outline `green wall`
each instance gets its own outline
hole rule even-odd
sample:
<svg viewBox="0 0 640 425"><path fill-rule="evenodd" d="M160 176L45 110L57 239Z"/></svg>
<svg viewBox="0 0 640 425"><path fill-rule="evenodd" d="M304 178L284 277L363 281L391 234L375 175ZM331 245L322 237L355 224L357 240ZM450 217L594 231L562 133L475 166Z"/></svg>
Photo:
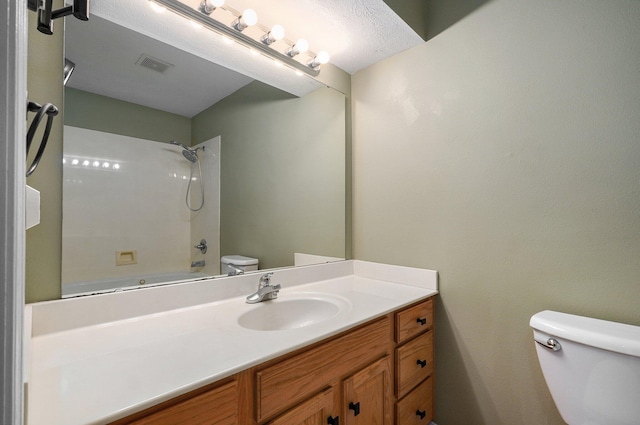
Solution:
<svg viewBox="0 0 640 425"><path fill-rule="evenodd" d="M67 108L65 112L64 122L67 125L149 140L166 141L177 140L186 145L190 144L191 136L191 118L139 105L92 93L67 87L65 93Z"/></svg>
<svg viewBox="0 0 640 425"><path fill-rule="evenodd" d="M436 339L435 422L439 425L517 425L563 424L543 379L528 322L533 313L548 309L640 325L640 142L640 83L640 2L585 0L492 0L450 26L424 44L354 74L352 81L354 141L354 256L360 259L439 270L441 293L436 304Z"/></svg>
<svg viewBox="0 0 640 425"><path fill-rule="evenodd" d="M62 206L62 147L63 115L64 111L62 81L64 33L64 26L57 20L53 36L45 35L37 31L36 13L29 11L28 16L28 59L27 80L29 100L42 104L50 102L59 108L60 114L55 118L45 152L38 168L27 180L27 184L40 191L41 197L41 220L40 224L26 231L26 301L31 302L59 298L61 293L60 281L61 271ZM32 149L32 156L38 148L44 126L44 120L35 136ZM56 9L63 6L63 0L55 0L52 7ZM29 113L29 126L35 114Z"/></svg>
<svg viewBox="0 0 640 425"><path fill-rule="evenodd" d="M293 264L293 252L342 257L345 253L345 96L329 88L319 89L301 98L297 98L259 82L255 81L194 117L192 127L193 145L221 134L221 255L238 254L259 258L261 268L280 267Z"/></svg>

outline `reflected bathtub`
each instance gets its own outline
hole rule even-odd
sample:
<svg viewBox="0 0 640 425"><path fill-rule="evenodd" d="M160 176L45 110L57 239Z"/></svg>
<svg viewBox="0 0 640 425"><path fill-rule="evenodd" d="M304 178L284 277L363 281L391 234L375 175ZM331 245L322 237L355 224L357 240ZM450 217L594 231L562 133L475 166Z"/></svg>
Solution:
<svg viewBox="0 0 640 425"><path fill-rule="evenodd" d="M62 285L62 298L98 294L137 289L154 286L204 279L211 277L210 275L199 272L173 272L169 273L164 273L140 275L126 277L67 283Z"/></svg>

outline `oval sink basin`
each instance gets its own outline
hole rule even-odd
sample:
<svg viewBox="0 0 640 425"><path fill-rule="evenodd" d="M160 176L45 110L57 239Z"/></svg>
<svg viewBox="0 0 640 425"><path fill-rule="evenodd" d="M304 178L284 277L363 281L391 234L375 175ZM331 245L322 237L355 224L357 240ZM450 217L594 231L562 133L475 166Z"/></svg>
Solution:
<svg viewBox="0 0 640 425"><path fill-rule="evenodd" d="M266 331L285 330L300 328L323 322L336 316L348 306L348 302L339 298L319 297L315 296L290 299L278 299L264 302L257 305L251 310L241 315L238 319L238 323L243 327L254 330Z"/></svg>

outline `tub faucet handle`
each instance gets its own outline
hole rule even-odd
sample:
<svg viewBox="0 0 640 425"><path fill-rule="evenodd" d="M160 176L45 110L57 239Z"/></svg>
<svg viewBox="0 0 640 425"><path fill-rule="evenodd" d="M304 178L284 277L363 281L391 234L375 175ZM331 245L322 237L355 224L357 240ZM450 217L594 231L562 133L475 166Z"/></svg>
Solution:
<svg viewBox="0 0 640 425"><path fill-rule="evenodd" d="M206 254L207 250L207 242L205 239L201 239L200 243L198 244L193 247L200 250L202 254Z"/></svg>

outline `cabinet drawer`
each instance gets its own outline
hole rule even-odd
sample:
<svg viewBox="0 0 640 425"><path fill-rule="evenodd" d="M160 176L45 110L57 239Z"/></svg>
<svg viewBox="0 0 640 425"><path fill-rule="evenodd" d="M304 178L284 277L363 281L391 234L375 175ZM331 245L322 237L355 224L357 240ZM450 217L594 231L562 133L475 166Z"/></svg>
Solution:
<svg viewBox="0 0 640 425"><path fill-rule="evenodd" d="M412 340L396 349L396 367L397 395L400 399L418 384L433 373L433 332L428 332Z"/></svg>
<svg viewBox="0 0 640 425"><path fill-rule="evenodd" d="M397 403L396 416L396 425L428 425L433 418L433 379L429 378L409 393L406 397Z"/></svg>
<svg viewBox="0 0 640 425"><path fill-rule="evenodd" d="M256 410L257 420L261 421L318 392L330 382L344 376L353 370L368 363L384 354L388 353L391 324L389 316L326 343L322 344L261 370L256 373Z"/></svg>
<svg viewBox="0 0 640 425"><path fill-rule="evenodd" d="M396 316L396 342L401 343L408 340L417 335L427 330L432 329L434 317L433 314L433 300L429 299L419 304L399 312Z"/></svg>
<svg viewBox="0 0 640 425"><path fill-rule="evenodd" d="M236 380L226 384L152 413L136 420L117 422L135 425L236 425L238 416L238 384Z"/></svg>

